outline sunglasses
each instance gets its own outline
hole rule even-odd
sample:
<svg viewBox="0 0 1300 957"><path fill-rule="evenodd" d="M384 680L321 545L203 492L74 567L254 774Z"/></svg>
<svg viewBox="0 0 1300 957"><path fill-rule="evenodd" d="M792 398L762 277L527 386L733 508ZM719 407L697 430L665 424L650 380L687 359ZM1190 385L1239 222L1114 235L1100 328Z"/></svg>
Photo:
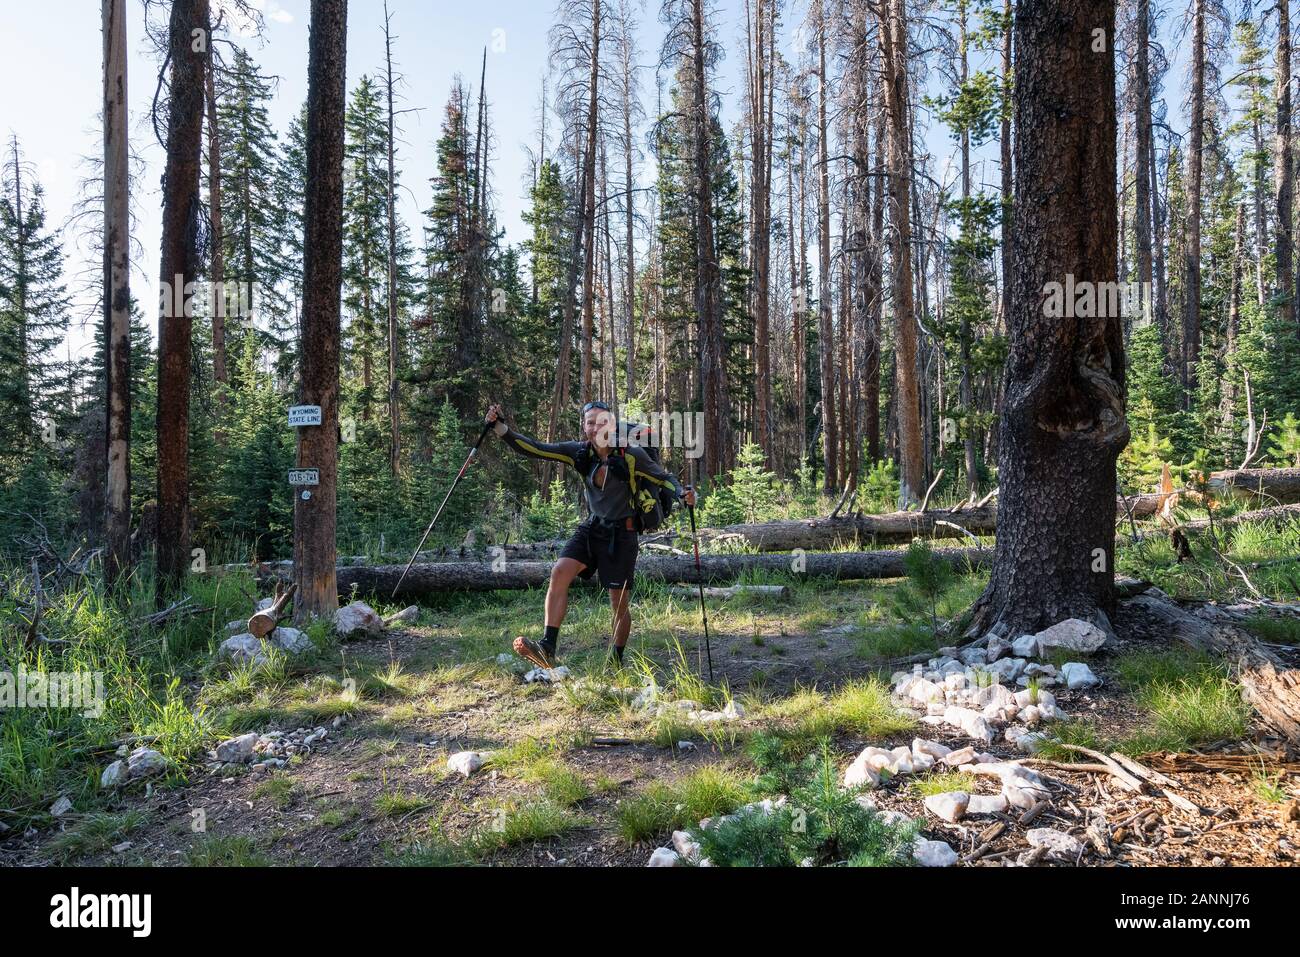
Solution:
<svg viewBox="0 0 1300 957"><path fill-rule="evenodd" d="M595 409L606 411L613 411L608 404L602 401L593 401L587 403L582 407L581 414L584 415L590 410Z"/></svg>

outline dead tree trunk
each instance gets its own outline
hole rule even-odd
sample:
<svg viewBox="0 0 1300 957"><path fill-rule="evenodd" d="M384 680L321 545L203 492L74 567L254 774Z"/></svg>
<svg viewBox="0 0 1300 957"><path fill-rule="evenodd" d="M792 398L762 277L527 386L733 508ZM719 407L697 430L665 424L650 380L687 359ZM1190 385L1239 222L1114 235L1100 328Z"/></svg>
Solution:
<svg viewBox="0 0 1300 957"><path fill-rule="evenodd" d="M126 14L125 0L104 0L102 5L103 25L103 102L105 199L104 240L105 271L103 293L107 341L106 492L106 539L105 578L110 587L128 572L131 565L130 542L131 491L130 478L131 404L130 371L129 204Z"/></svg>
<svg viewBox="0 0 1300 957"><path fill-rule="evenodd" d="M200 214L200 162L205 93L204 77L209 43L209 5L207 0L174 0L169 24L170 92L168 103L167 155L164 178L160 279L162 290L158 338L157 479L158 531L156 554L157 592L160 601L181 582L189 563L189 419L192 309L186 292L192 292L198 264L197 239Z"/></svg>
<svg viewBox="0 0 1300 957"><path fill-rule="evenodd" d="M338 604L335 572L339 374L340 301L342 274L342 228L344 117L345 113L347 0L312 0L309 48L309 84L306 140L307 186L304 212L304 298L301 361L301 403L321 406L321 425L297 429L297 466L319 469L319 485L295 491L294 581L296 585L295 620L301 623L314 616L333 616Z"/></svg>
<svg viewBox="0 0 1300 957"><path fill-rule="evenodd" d="M1066 319L1051 312L1051 284L1113 282L1116 271L1114 0L1045 0L1016 8L1015 42L1020 54L1015 83L1016 173L1012 236L1013 251L1008 320L1010 352L1005 373L1006 395L1000 424L999 519L996 559L988 588L977 604L972 629L1013 635L1031 633L1069 617L1106 621L1114 606L1114 564L1116 461L1129 436L1124 407L1125 361L1119 309L1112 315ZM1090 211L1082 228L1079 210Z"/></svg>

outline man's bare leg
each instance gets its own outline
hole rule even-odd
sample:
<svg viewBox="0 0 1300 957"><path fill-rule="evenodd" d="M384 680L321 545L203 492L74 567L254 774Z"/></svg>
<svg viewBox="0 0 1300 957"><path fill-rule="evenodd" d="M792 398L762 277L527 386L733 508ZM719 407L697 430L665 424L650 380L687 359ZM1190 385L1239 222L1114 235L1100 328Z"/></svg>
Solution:
<svg viewBox="0 0 1300 957"><path fill-rule="evenodd" d="M522 636L516 637L513 646L516 653L542 667L549 668L554 665L555 641L567 611L567 593L571 582L587 567L583 563L571 558L561 557L553 566L545 602L545 635L540 643Z"/></svg>
<svg viewBox="0 0 1300 957"><path fill-rule="evenodd" d="M612 632L613 648L612 652L621 666L623 658L623 651L629 638L631 626L630 603L630 590L626 585L620 589L608 589L613 616Z"/></svg>

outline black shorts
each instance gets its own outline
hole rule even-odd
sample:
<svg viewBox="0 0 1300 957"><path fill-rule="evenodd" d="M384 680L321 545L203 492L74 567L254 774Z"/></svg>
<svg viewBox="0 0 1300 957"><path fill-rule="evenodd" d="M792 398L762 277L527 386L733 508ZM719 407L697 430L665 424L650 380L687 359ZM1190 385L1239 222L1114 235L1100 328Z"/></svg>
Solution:
<svg viewBox="0 0 1300 957"><path fill-rule="evenodd" d="M585 580L598 572L600 585L607 589L631 588L639 548L637 531L625 527L611 528L603 524L586 521L579 525L559 556L576 560L587 566L579 575Z"/></svg>

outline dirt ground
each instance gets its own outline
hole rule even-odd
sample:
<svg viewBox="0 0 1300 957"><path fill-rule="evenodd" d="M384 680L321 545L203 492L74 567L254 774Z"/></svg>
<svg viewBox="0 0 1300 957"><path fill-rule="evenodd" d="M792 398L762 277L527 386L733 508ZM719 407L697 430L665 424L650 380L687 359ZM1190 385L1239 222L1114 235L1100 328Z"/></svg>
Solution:
<svg viewBox="0 0 1300 957"><path fill-rule="evenodd" d="M335 727L325 719L329 738L281 772L195 770L185 782L131 788L109 811L140 811L138 825L95 841L69 842L59 834L86 825L70 814L52 827L0 841L0 865L19 866L47 864L162 865L210 862L196 853L216 839L252 850L257 864L354 866L389 863L405 849L441 837L453 839L489 825L492 808L537 800L537 787L489 767L467 779L446 770L447 755L463 750L494 750L531 735L569 742L562 758L591 788L573 809L584 822L554 837L520 843L480 857L485 865L644 866L652 848L669 843L667 832L645 843L628 843L618 833L618 803L653 781L667 781L712 764L754 774L742 746L697 736L693 752L655 745L646 726L617 713L594 715L574 707L561 686L525 685L517 673L489 665L458 679L440 680L431 690L356 711ZM1227 770L1199 770L1186 759L1152 756L1146 765L1163 770L1201 813L1181 812L1162 795L1126 793L1106 775L1037 765L1054 782L1051 806L1027 822L1020 812L947 824L926 813L907 776L889 781L871 793L876 805L925 819L923 836L948 841L968 865L999 866L1026 850L1025 830L1053 826L1088 840L1087 826L1105 821L1106 847L1090 844L1080 864L1108 866L1175 865L1183 866L1290 865L1300 860L1300 767L1262 759ZM884 662L863 660L860 626L839 624L793 634L780 611L755 613L747 627L712 633L712 653L718 679L771 700L812 685L823 690L875 672ZM346 647L352 666L399 664L407 675L427 675L446 665L445 631L450 621L420 626ZM1090 662L1105 684L1089 692L1054 688L1058 706L1072 717L1086 716L1117 737L1141 720L1133 701L1117 688L1110 654ZM958 748L972 742L954 730L923 726L881 739L839 735L833 744L844 768L866 744L889 748L924 737ZM1197 750L1212 757L1271 751L1275 743L1257 738L1212 743ZM1255 766L1274 772L1291 800L1262 800L1256 786ZM751 709L734 731L763 727L763 709ZM986 749L1001 757L1024 759L1002 740ZM996 793L995 779L981 777L977 790ZM591 742L594 736L629 740L613 746ZM409 809L383 799L394 794L409 798ZM684 647L695 649L696 635L680 635Z"/></svg>

